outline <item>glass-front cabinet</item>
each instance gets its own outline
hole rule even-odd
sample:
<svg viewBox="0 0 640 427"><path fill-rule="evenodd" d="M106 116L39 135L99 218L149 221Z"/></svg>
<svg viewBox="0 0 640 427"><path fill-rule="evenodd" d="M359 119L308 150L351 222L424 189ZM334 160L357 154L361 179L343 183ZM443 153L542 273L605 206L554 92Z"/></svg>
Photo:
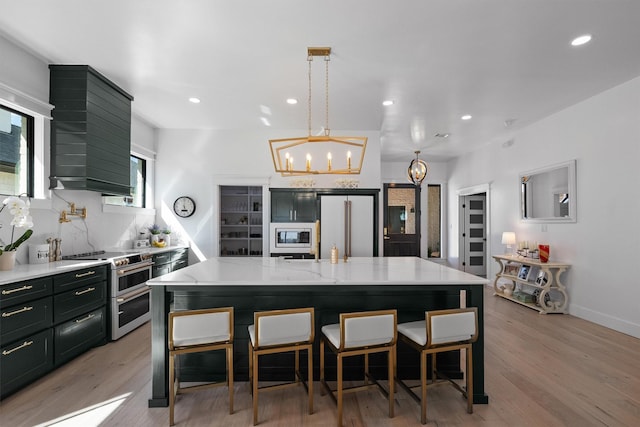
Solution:
<svg viewBox="0 0 640 427"><path fill-rule="evenodd" d="M263 212L262 187L256 186L220 186L220 256L262 256L263 246Z"/></svg>

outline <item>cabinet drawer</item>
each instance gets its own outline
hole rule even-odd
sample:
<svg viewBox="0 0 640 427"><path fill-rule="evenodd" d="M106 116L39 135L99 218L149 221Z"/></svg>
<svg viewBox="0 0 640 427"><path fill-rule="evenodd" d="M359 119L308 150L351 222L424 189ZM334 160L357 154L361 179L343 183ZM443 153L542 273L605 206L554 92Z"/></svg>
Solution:
<svg viewBox="0 0 640 427"><path fill-rule="evenodd" d="M174 262L185 260L185 261L188 260L188 251L187 247L182 249L177 249L172 251L171 254L171 261Z"/></svg>
<svg viewBox="0 0 640 427"><path fill-rule="evenodd" d="M65 321L96 308L106 303L106 282L99 282L97 283L91 283L54 296L54 324Z"/></svg>
<svg viewBox="0 0 640 427"><path fill-rule="evenodd" d="M51 277L42 278L1 285L0 288L0 308L3 308L28 301L44 297L52 294L52 281Z"/></svg>
<svg viewBox="0 0 640 427"><path fill-rule="evenodd" d="M106 308L104 307L91 311L59 325L54 328L55 356L55 363L58 365L67 361L84 352L104 340L106 336Z"/></svg>
<svg viewBox="0 0 640 427"><path fill-rule="evenodd" d="M47 328L52 325L52 297L47 297L38 300L27 302L26 303L4 308L1 310L0 323L0 344L4 344Z"/></svg>
<svg viewBox="0 0 640 427"><path fill-rule="evenodd" d="M171 252L169 251L167 252L159 253L153 255L153 261L155 265L160 265L168 263L171 261Z"/></svg>
<svg viewBox="0 0 640 427"><path fill-rule="evenodd" d="M4 397L38 378L52 369L53 365L53 330L50 328L41 332L2 346L0 350L0 365L3 367L0 370L0 389L1 397Z"/></svg>
<svg viewBox="0 0 640 427"><path fill-rule="evenodd" d="M107 266L95 266L97 267L88 268L54 276L53 280L54 286L54 293L58 293L83 286L89 283L105 281L107 277Z"/></svg>
<svg viewBox="0 0 640 427"><path fill-rule="evenodd" d="M171 271L175 271L188 266L188 260L184 259L183 259L172 262L172 266Z"/></svg>
<svg viewBox="0 0 640 427"><path fill-rule="evenodd" d="M170 263L168 264L158 265L154 265L152 268L152 276L153 278L158 277L171 272L171 265Z"/></svg>

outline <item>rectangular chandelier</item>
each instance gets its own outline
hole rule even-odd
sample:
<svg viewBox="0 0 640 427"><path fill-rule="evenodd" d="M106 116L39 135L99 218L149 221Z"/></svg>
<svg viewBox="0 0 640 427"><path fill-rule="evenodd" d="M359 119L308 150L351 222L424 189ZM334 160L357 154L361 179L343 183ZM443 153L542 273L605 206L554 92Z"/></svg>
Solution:
<svg viewBox="0 0 640 427"><path fill-rule="evenodd" d="M275 170L283 176L290 176L314 174L360 174L366 149L367 137L354 136L350 137L318 136L320 137L309 136L309 137L288 138L269 140L271 152Z"/></svg>

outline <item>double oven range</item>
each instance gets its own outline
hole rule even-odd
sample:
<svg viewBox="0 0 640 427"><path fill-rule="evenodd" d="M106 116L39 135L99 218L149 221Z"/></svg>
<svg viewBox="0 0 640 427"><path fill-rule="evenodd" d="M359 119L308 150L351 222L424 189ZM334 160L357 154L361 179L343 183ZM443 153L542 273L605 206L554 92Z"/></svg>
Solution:
<svg viewBox="0 0 640 427"><path fill-rule="evenodd" d="M90 253L67 256L63 259L84 260L108 260L110 264L109 311L111 339L115 341L151 319L150 302L150 288L145 284L152 276L152 255L132 252L110 252L101 251Z"/></svg>

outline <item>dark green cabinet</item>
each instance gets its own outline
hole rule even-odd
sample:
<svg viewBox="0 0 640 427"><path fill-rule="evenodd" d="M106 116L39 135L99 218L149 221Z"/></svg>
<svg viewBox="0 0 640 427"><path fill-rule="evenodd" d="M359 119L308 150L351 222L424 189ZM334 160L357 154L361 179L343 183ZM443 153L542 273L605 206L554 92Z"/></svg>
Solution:
<svg viewBox="0 0 640 427"><path fill-rule="evenodd" d="M51 370L95 346L107 342L107 266L102 265L56 275L18 282L0 285L0 348L0 398L3 398L37 379Z"/></svg>
<svg viewBox="0 0 640 427"><path fill-rule="evenodd" d="M314 222L317 218L317 214L316 193L312 191L302 191L275 189L271 189L271 222Z"/></svg>
<svg viewBox="0 0 640 427"><path fill-rule="evenodd" d="M153 254L152 258L153 262L152 273L153 278L172 272L185 267L188 265L188 248L181 248Z"/></svg>
<svg viewBox="0 0 640 427"><path fill-rule="evenodd" d="M107 194L120 195L130 195L131 102L134 98L88 65L50 65L50 103L55 106L52 113L51 132L51 179L60 181L66 189L96 191Z"/></svg>

